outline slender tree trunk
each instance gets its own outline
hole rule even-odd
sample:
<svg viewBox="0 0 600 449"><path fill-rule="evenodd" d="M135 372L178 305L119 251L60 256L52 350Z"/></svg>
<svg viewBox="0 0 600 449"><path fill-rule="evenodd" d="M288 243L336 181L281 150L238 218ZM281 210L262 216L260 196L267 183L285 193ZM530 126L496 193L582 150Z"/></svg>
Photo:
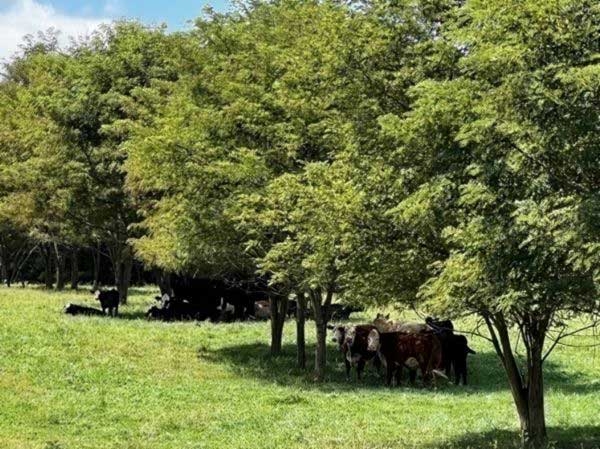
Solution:
<svg viewBox="0 0 600 449"><path fill-rule="evenodd" d="M317 381L322 381L325 375L326 361L326 350L327 322L328 310L332 300L333 292L330 288L327 292L324 303L322 303L322 294L318 291L311 291L310 295L316 328L316 339L315 362L314 379Z"/></svg>
<svg viewBox="0 0 600 449"><path fill-rule="evenodd" d="M305 322L306 300L304 293L297 293L296 329L297 341L297 363L299 368L306 369L306 354L305 331Z"/></svg>
<svg viewBox="0 0 600 449"><path fill-rule="evenodd" d="M171 280L170 274L160 269L154 269L154 273L157 284L159 287L161 295L167 294L171 296L172 295Z"/></svg>
<svg viewBox="0 0 600 449"><path fill-rule="evenodd" d="M101 262L100 242L97 242L96 247L92 249L92 255L94 271L93 274L93 283L92 290L96 291L99 287L100 266Z"/></svg>
<svg viewBox="0 0 600 449"><path fill-rule="evenodd" d="M8 277L7 267L6 266L5 259L2 248L0 246L0 284L6 282L8 286L10 284L10 280Z"/></svg>
<svg viewBox="0 0 600 449"><path fill-rule="evenodd" d="M79 276L78 251L79 248L73 247L71 253L71 259L70 257L71 265L71 279L70 286L71 290L78 290Z"/></svg>
<svg viewBox="0 0 600 449"><path fill-rule="evenodd" d="M281 295L276 293L271 295L270 301L271 323L271 345L270 349L271 355L280 355L282 347L283 329L285 321L287 308L288 299L287 295Z"/></svg>
<svg viewBox="0 0 600 449"><path fill-rule="evenodd" d="M65 284L65 257L64 253L56 242L53 245L54 249L55 261L55 271L56 289L60 291L64 290Z"/></svg>
<svg viewBox="0 0 600 449"><path fill-rule="evenodd" d="M524 377L516 364L509 336L509 330L502 314L496 314L493 318L485 317L495 349L502 362L505 369L519 418L521 430L522 446L526 449L542 449L546 447L547 441L547 434L545 422L542 355L545 332L547 322L529 322L524 332L524 339L527 349L527 371Z"/></svg>
<svg viewBox="0 0 600 449"><path fill-rule="evenodd" d="M531 354L529 362L530 369L528 373L527 401L528 407L528 415L526 421L521 420L523 448L540 449L545 448L547 444L547 434L545 422L544 397L542 362L542 348L537 346L531 347Z"/></svg>
<svg viewBox="0 0 600 449"><path fill-rule="evenodd" d="M48 289L53 289L52 272L52 262L53 258L52 255L52 251L49 244L45 244L41 246L41 250L43 255L45 266L44 274L45 288Z"/></svg>
<svg viewBox="0 0 600 449"><path fill-rule="evenodd" d="M120 303L123 305L127 304L128 292L131 281L131 277L133 264L133 257L131 249L128 244L119 245L117 249L111 252L112 261L115 274L115 283L119 293Z"/></svg>

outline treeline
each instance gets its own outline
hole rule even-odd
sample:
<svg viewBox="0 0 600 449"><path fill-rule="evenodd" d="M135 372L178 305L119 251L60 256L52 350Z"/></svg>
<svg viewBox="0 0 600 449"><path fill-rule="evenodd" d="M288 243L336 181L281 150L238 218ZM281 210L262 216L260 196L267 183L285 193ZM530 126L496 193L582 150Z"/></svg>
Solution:
<svg viewBox="0 0 600 449"><path fill-rule="evenodd" d="M126 296L134 260L143 262L145 269L212 277L234 272L265 275L280 294L272 300L281 310L290 292L311 302L318 336L316 376L323 377L326 321L324 311L335 297L362 304L389 303L420 306L447 316L478 314L508 375L526 444L540 448L545 440L542 367L549 341L560 339L571 313L597 314L600 271L600 6L592 0L501 0L301 1L247 1L231 14L208 13L188 32L167 34L163 28L148 28L138 23L118 22L61 50L52 34L26 41L22 53L5 67L5 78L0 87L0 230L2 278L9 279L33 252L60 269L82 248L104 248L123 300ZM521 371L508 334L515 325L526 347L525 366Z"/></svg>

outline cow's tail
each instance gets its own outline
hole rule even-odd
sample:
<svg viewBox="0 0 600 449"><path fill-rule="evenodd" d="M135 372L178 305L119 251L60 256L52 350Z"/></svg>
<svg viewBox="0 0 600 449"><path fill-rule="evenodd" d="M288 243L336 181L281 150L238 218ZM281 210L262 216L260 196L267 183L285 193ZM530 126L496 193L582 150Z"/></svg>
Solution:
<svg viewBox="0 0 600 449"><path fill-rule="evenodd" d="M433 375L448 380L448 378L446 374L442 371L437 369L433 369L432 372Z"/></svg>

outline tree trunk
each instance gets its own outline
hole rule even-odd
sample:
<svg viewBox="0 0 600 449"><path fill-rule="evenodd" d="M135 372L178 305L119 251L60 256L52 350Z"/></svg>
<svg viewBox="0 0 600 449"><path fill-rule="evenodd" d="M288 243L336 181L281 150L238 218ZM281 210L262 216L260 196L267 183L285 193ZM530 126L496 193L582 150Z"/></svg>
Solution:
<svg viewBox="0 0 600 449"><path fill-rule="evenodd" d="M9 279L6 265L4 256L2 251L0 251L0 284L6 282L8 287L9 285L10 287L10 279Z"/></svg>
<svg viewBox="0 0 600 449"><path fill-rule="evenodd" d="M322 303L322 296L320 292L312 290L310 295L316 328L316 335L317 341L315 353L315 364L314 377L315 381L322 381L325 375L326 361L326 348L327 322L328 310L332 300L333 294L333 290L328 290L324 303Z"/></svg>
<svg viewBox="0 0 600 449"><path fill-rule="evenodd" d="M71 290L78 290L79 276L78 253L78 249L75 247L73 247L71 253L71 281L70 286Z"/></svg>
<svg viewBox="0 0 600 449"><path fill-rule="evenodd" d="M522 439L523 447L529 449L541 449L546 447L547 443L547 433L545 423L544 396L542 362L542 349L535 344L531 349L528 362L529 368L527 375L528 379L528 386L526 390L527 397L528 413L527 417L521 416Z"/></svg>
<svg viewBox="0 0 600 449"><path fill-rule="evenodd" d="M92 249L92 255L94 271L93 276L93 283L92 290L96 291L99 287L100 265L101 261L100 242L97 242L96 247Z"/></svg>
<svg viewBox="0 0 600 449"><path fill-rule="evenodd" d="M54 249L55 261L55 271L56 289L60 291L64 290L65 284L65 275L64 277L65 269L65 259L64 252L60 248L56 241L53 245Z"/></svg>
<svg viewBox="0 0 600 449"><path fill-rule="evenodd" d="M52 251L48 243L41 246L41 250L43 255L45 267L44 274L45 289L53 289L52 272L52 261L53 259L52 255Z"/></svg>
<svg viewBox="0 0 600 449"><path fill-rule="evenodd" d="M536 319L528 320L528 324L522 329L523 339L527 348L527 371L523 377L516 363L509 337L509 330L502 314L497 314L492 317L484 316L496 351L502 362L507 376L519 418L521 430L522 446L526 449L542 449L546 447L547 441L547 435L545 423L542 357L544 339L547 322L541 322ZM494 328L497 330L497 336Z"/></svg>
<svg viewBox="0 0 600 449"><path fill-rule="evenodd" d="M270 300L271 324L271 344L270 349L271 355L280 355L282 347L283 329L285 321L287 308L288 299L287 295L272 294Z"/></svg>
<svg viewBox="0 0 600 449"><path fill-rule="evenodd" d="M305 327L305 321L306 299L304 293L298 293L297 296L296 327L297 355L297 364L299 368L304 369L306 368L306 360Z"/></svg>
<svg viewBox="0 0 600 449"><path fill-rule="evenodd" d="M171 284L170 274L160 269L155 269L154 272L157 284L160 290L161 296L165 294L172 295L172 291Z"/></svg>
<svg viewBox="0 0 600 449"><path fill-rule="evenodd" d="M133 257L131 249L128 245L124 245L119 251L114 253L115 254L113 264L115 275L115 281L119 294L120 304L124 305L127 304L128 292L130 284L133 264Z"/></svg>

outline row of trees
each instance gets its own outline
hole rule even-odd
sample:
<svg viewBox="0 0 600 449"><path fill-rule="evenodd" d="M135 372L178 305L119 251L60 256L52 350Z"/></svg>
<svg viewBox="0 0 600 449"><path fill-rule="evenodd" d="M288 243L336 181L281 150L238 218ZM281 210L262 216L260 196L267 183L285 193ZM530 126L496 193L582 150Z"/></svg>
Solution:
<svg viewBox="0 0 600 449"><path fill-rule="evenodd" d="M519 417L525 447L540 448L546 441L543 395L543 362L570 331L566 323L574 313L597 317L600 273L600 7L593 0L400 0L317 1L281 0L239 3L237 11L222 15L209 10L190 32L167 34L163 28L148 28L136 23L118 22L63 50L51 34L27 41L23 53L7 64L0 88L0 248L3 268L10 256L20 261L32 241L62 264L65 248L104 247L112 262L118 288L125 300L135 255L148 268L207 276L244 273L267 275L278 294L272 299L274 312L283 310L290 292L311 303L317 328L316 378L325 375L325 310L335 296L366 304L419 305L446 316L478 314L505 369ZM273 349L281 345L282 313L273 313ZM516 329L527 350L523 362L515 354L510 329Z"/></svg>

